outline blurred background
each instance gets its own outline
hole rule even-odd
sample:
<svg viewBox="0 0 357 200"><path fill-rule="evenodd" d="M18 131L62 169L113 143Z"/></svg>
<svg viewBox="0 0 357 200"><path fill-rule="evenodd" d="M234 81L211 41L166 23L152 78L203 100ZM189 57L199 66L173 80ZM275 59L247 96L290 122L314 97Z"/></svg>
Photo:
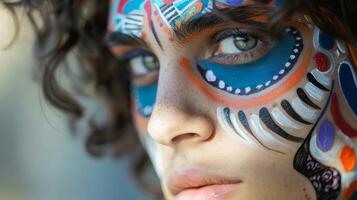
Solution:
<svg viewBox="0 0 357 200"><path fill-rule="evenodd" d="M34 34L24 13L19 10L20 26L19 34L11 47L6 48L15 33L15 25L10 13L0 3L0 200L116 200L120 199L131 200L151 200L135 184L130 176L127 159L115 160L109 157L101 159L90 158L84 148L83 137L71 135L67 127L66 119L63 114L46 104L42 96L40 88L32 79L32 70L35 62L32 54Z"/></svg>

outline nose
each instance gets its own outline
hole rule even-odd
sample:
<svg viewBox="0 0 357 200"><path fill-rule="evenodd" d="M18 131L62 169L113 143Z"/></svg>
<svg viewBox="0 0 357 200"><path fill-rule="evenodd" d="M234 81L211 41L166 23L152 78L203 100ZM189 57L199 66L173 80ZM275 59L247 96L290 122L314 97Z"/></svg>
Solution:
<svg viewBox="0 0 357 200"><path fill-rule="evenodd" d="M214 125L207 111L210 108L205 108L203 104L199 102L201 97L197 91L195 91L193 86L180 67L175 64L168 64L161 67L160 71L156 102L151 116L148 123L148 132L155 141L164 145L176 145L184 143L197 144L208 140L214 135Z"/></svg>

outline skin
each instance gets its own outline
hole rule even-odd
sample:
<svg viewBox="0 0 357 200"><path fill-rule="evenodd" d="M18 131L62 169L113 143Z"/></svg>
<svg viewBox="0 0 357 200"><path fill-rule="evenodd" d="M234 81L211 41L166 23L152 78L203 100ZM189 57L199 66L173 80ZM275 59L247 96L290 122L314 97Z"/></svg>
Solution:
<svg viewBox="0 0 357 200"><path fill-rule="evenodd" d="M201 76L195 65L218 53L231 51L232 44L212 41L212 36L223 31L236 28L253 32L252 28L246 24L232 22L221 26L214 26L197 33L181 38L174 37L171 26L164 23L162 18L152 9L150 14L146 13L140 32L130 33L110 23L109 32L119 32L123 34L132 34L140 38L145 45L115 45L111 48L120 60L127 54L138 49L144 49L157 59L160 68L145 72L136 58L142 59L143 54L136 54L127 60L133 73L132 100L132 113L139 135L151 158L157 173L166 199L174 199L173 195L168 188L168 180L171 173L181 169L201 169L210 173L217 173L223 176L240 179L242 182L237 190L225 199L322 199L319 192L305 174L297 169L294 159L304 144L313 148L315 143L310 143L310 136L316 136L326 120L330 121L335 130L335 135L331 147L321 155L312 154L315 159L328 168L337 171L342 178L339 184L338 197L331 196L330 199L348 199L354 190L353 183L356 172L354 164L356 144L354 138L354 130L357 130L355 114L346 100L338 76L338 64L346 60L353 64L348 51L339 54L331 53L330 61L334 61L329 76L334 82L320 101L312 101L318 108L315 114L309 121L310 125L298 123L299 129L283 127L285 131L296 137L302 139L297 142L276 137L285 145L280 145L261 138L261 144L250 138L255 145L250 145L240 138L219 120L218 108L229 108L233 114L243 110L250 120L253 115L259 116L260 109L264 107L271 114L274 108L281 108L280 104L284 99L291 103L297 96L297 88L304 88L309 81L305 75L317 67L313 57L321 50L313 45L315 27L307 22L302 15L298 15L293 19L285 22L287 27L293 27L300 32L304 46L292 70L280 80L263 90L245 95L234 95L213 86ZM271 43L263 48L262 43L248 52L256 52L250 55L248 63L265 58L280 42L268 39ZM349 129L337 122L332 104L336 105ZM216 58L214 66L219 62L232 65L232 61ZM343 147L351 147L350 154L343 154L346 158L341 158ZM273 1L263 6L273 8L277 5ZM244 4L256 5L256 1L244 1ZM264 22L264 17L258 17L255 21ZM262 128L274 135L265 124ZM340 153L331 155L333 150ZM335 45L333 53L339 48ZM220 78L227 75L222 72ZM114 1L113 7L118 8ZM248 121L251 127L253 121ZM234 66L243 67L234 63ZM143 108L149 104L151 107Z"/></svg>

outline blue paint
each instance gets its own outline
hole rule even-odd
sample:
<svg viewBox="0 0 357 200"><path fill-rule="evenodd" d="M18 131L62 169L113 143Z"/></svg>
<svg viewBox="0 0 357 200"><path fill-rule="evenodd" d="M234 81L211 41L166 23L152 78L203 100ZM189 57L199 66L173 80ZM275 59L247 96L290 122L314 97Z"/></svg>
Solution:
<svg viewBox="0 0 357 200"><path fill-rule="evenodd" d="M354 114L357 116L357 80L356 80L354 68L349 63L343 62L344 63L340 64L339 71L339 80L341 88L345 98Z"/></svg>
<svg viewBox="0 0 357 200"><path fill-rule="evenodd" d="M271 81L275 75L278 75L280 70L284 69L287 61L289 61L292 50L295 43L295 39L293 35L286 33L283 38L272 48L269 53L262 58L248 63L235 65L228 65L212 62L209 60L201 60L198 62L199 66L200 66L207 70L212 70L218 78L234 88L243 88L250 87L254 88L260 84L264 84L268 81Z"/></svg>
<svg viewBox="0 0 357 200"><path fill-rule="evenodd" d="M335 42L334 38L331 37L325 33L321 32L319 36L319 43L320 47L321 47L326 50L330 50L335 46Z"/></svg>
<svg viewBox="0 0 357 200"><path fill-rule="evenodd" d="M144 112L145 107L149 107L153 108L154 105L156 100L157 86L157 82L147 86L135 87L132 89L134 92L136 102L136 106L140 114L144 117L149 117L151 113L148 113L150 114Z"/></svg>
<svg viewBox="0 0 357 200"><path fill-rule="evenodd" d="M242 0L227 0L226 3L226 4L236 6L234 5L238 5L242 3Z"/></svg>
<svg viewBox="0 0 357 200"><path fill-rule="evenodd" d="M320 127L317 131L317 146L324 152L325 152L329 151L332 147L334 143L335 137L335 130L333 124L328 120L324 120L326 121L323 121Z"/></svg>

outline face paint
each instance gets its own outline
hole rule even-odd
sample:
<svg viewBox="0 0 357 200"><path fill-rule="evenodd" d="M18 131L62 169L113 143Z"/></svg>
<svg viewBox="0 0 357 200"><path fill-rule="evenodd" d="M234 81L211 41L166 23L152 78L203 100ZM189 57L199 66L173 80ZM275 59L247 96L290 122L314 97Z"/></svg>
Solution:
<svg viewBox="0 0 357 200"><path fill-rule="evenodd" d="M242 4L244 0L112 0L109 23L109 32L121 32L125 34L141 37L142 33L144 18L147 17L148 22L151 23L152 10L166 26L170 30L177 28L184 22L204 14L211 12L215 9L229 8L238 6ZM271 0L257 1L264 4L270 4ZM277 6L281 4L277 2Z"/></svg>
<svg viewBox="0 0 357 200"><path fill-rule="evenodd" d="M354 69L350 63L346 62L342 62L339 67L339 68L338 72L340 85L345 98L349 105L352 111L354 112L355 116L357 116L357 80L355 74L356 74Z"/></svg>
<svg viewBox="0 0 357 200"><path fill-rule="evenodd" d="M227 133L241 141L251 149L270 152L278 155L289 156L289 150L294 146L301 145L295 156L293 167L312 185L318 200L352 196L357 184L355 156L356 152L352 140L347 137L355 137L356 127L345 117L342 108L344 102L354 102L353 95L348 96L348 88L355 88L352 83L356 83L353 70L342 63L350 63L346 55L348 51L344 44L319 31L314 32L313 44L309 36L310 30L306 27L298 26L287 30L282 40L276 43L266 55L259 59L254 59L244 63L234 64L221 63L214 59L202 58L198 60L184 57L179 60L183 71L200 92L220 105L217 109L218 122ZM110 31L116 31L139 37L145 35L143 30L153 25L151 21L151 13L162 29L152 34L159 42L162 36L161 31L168 32L187 21L212 10L217 7L226 7L232 5L240 5L242 1L174 1L170 0L156 1L113 1ZM133 85L132 90L136 108L142 120L148 121L155 103L158 84L154 81L148 84ZM162 157L160 146L149 135L141 134L142 140L148 151L157 173L161 176L163 171L162 163L167 161ZM339 66L339 81L335 81L336 70ZM303 192L307 200L310 198L306 188ZM336 91L338 87L334 87L334 83L338 83L341 88L340 92ZM163 42L158 45L162 49L168 45ZM276 5L280 5L282 1L275 1ZM272 1L258 1L266 4ZM352 110L354 105L349 103ZM347 73L349 78L345 79Z"/></svg>
<svg viewBox="0 0 357 200"><path fill-rule="evenodd" d="M303 48L303 42L300 33L296 29L288 28L284 38L276 44L270 52L262 58L248 63L236 65L225 65L208 61L210 60L202 60L198 62L198 68L200 73L207 83L225 92L239 96L245 96L257 93L266 89L272 86L288 75L291 70L293 70ZM254 76L254 79L250 78Z"/></svg>
<svg viewBox="0 0 357 200"><path fill-rule="evenodd" d="M157 83L153 83L153 84L146 86L134 86L134 88L132 89L134 92L136 106L139 112L142 116L146 118L150 117L150 116L152 112L156 97L157 89Z"/></svg>
<svg viewBox="0 0 357 200"><path fill-rule="evenodd" d="M125 34L132 35L139 37L141 37L144 17L144 13L142 12L144 9L144 4L145 0L113 0L111 7L109 26L109 32L121 32Z"/></svg>

